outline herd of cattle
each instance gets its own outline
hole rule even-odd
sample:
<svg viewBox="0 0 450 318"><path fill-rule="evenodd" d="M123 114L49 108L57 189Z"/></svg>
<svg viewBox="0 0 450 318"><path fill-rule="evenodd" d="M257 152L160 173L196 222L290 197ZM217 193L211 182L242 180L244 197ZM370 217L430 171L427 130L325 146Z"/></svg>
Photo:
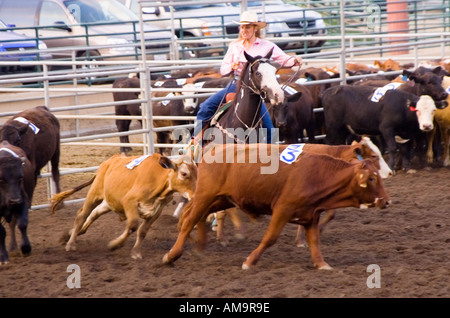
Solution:
<svg viewBox="0 0 450 318"><path fill-rule="evenodd" d="M204 149L204 158L225 156L230 153L234 154L235 164L222 164L212 161L193 162L191 152L173 161L161 153L144 156L129 157L123 154L114 156L101 164L95 176L86 183L65 192L60 192L59 179L60 129L58 120L46 107L42 106L26 110L9 119L0 129L0 265L9 262L4 224L9 223L10 243L9 252L19 250L14 232L17 225L21 235L20 253L25 256L31 254L31 245L27 235L28 213L41 168L50 161L57 193L52 201L52 211L70 195L90 185L86 200L78 212L66 246L67 251L74 250L76 237L84 233L97 218L110 211L115 211L126 224L125 231L108 245L112 249L120 247L131 233L137 231L136 242L131 253L132 258L141 259L141 245L150 227L176 192L180 193L188 202L180 216L178 237L173 247L163 258L164 263L171 263L181 256L184 244L195 226L197 230L196 247L202 250L206 243L206 222L208 215L214 212L239 208L253 218L262 214L273 215L260 245L249 256L242 266L245 270L256 264L263 251L274 243L287 222L299 224L298 245L303 244L302 234L304 229L314 264L320 269L331 269L321 255L319 244L320 227L333 218L335 209L346 207L364 208L369 207L386 208L390 201L382 180L401 168L411 172L411 161L415 155L423 168L427 164L449 165L449 150L450 107L446 109L450 80L445 67L417 67L413 71L405 64L401 76L385 76L380 73L374 78L341 85L337 82L303 85L304 82L335 78L337 74L324 69L309 67L297 72L280 71L279 80L287 94L303 93L298 101L285 103L284 117L277 117L273 124L279 129L283 144L264 145L264 150L280 159L277 171L271 174L260 174L266 163L258 155L256 161L246 160L239 164L239 156L249 159L252 153L261 154L263 144L245 145L213 145ZM151 85L158 87L183 89L168 93L155 93L155 98L183 94L194 96L198 87L222 88L232 79L222 77L214 70L209 69L190 74L174 74L170 77L154 79ZM206 96L197 98L170 99L153 102L153 115L193 116ZM117 115L140 115L139 92L119 92L113 94L114 101L135 101L114 107ZM389 60L384 63L377 62L375 68L348 63L347 68L350 74L373 73L379 70L402 70L399 64ZM135 76L114 81L113 88L139 88L140 80ZM128 131L131 120L116 120L118 132ZM180 125L179 121L155 121L154 127ZM157 143L169 143L170 134L157 133ZM219 217L218 238L223 242L223 217ZM281 162L281 154L296 157L292 162ZM326 134L325 143L318 143L314 136ZM371 135L378 149L367 136L354 141L356 136ZM300 150L290 145L307 142ZM326 218L320 222L320 213L326 211ZM121 147L122 154L128 152L130 147ZM127 143L129 138L123 135L120 142ZM323 112L314 111L323 107Z"/></svg>

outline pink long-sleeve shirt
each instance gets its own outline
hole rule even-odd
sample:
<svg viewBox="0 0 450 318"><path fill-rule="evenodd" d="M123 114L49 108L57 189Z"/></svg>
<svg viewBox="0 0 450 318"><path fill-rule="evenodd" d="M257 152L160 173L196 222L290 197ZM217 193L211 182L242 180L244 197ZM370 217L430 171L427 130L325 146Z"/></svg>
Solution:
<svg viewBox="0 0 450 318"><path fill-rule="evenodd" d="M288 55L275 44L269 41L264 39L256 38L255 41L247 52L250 56L265 56L273 47L274 49L271 58L276 62L280 64L284 67L291 67L295 65L296 59L292 56ZM245 49L244 44L244 40L240 40L230 43L230 44L226 54L223 59L220 71L222 75L228 75L232 70L232 66L235 62L239 62L239 67L235 70L234 75L240 75L242 69L244 65L247 61L243 53Z"/></svg>

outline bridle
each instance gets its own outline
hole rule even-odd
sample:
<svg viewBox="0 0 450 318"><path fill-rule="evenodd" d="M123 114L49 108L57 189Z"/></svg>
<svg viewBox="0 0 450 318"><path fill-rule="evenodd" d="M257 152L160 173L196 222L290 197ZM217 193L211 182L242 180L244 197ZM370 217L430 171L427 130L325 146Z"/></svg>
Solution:
<svg viewBox="0 0 450 318"><path fill-rule="evenodd" d="M269 58L261 58L252 62L247 68L248 72L249 84L247 84L243 81L241 81L241 86L249 89L255 94L260 96L259 105L258 103L257 109L260 109L263 100L267 99L267 93L259 88L258 87L253 80L253 68L256 63L267 63L271 64ZM250 130L254 130L259 125L261 121L263 116L259 116L259 120L257 118L259 114L256 111L253 120L252 118L252 123L250 127L241 119L237 113L238 108L240 104L238 102L235 106L234 113L236 117L239 121L246 129Z"/></svg>

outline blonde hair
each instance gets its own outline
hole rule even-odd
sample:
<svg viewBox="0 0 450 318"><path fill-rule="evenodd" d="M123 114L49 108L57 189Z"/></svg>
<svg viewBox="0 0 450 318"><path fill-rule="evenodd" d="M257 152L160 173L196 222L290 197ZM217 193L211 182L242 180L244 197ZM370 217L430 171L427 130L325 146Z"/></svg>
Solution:
<svg viewBox="0 0 450 318"><path fill-rule="evenodd" d="M261 38L261 31L260 31L261 29L257 26L253 24L252 24L255 29L256 29L255 32L255 37L257 38ZM238 41L241 40L242 40L242 36L240 31L239 34ZM240 27L239 28L240 30Z"/></svg>

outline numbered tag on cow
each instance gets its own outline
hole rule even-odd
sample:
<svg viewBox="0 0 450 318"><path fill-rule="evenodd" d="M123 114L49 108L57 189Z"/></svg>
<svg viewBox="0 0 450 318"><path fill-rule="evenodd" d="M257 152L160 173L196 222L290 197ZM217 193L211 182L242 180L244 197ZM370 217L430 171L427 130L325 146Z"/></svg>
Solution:
<svg viewBox="0 0 450 318"><path fill-rule="evenodd" d="M301 144L293 144L289 145L286 149L284 149L280 156L280 161L284 162L288 164L291 164L297 160L298 156L302 153L304 145L306 145L303 143Z"/></svg>
<svg viewBox="0 0 450 318"><path fill-rule="evenodd" d="M382 87L376 89L374 93L371 98L371 101L374 102L379 102L388 90L397 89L403 83L392 82L394 83L390 83Z"/></svg>
<svg viewBox="0 0 450 318"><path fill-rule="evenodd" d="M144 155L140 157L135 159L125 166L127 167L127 168L131 170L132 169L137 166L143 161L151 155Z"/></svg>

